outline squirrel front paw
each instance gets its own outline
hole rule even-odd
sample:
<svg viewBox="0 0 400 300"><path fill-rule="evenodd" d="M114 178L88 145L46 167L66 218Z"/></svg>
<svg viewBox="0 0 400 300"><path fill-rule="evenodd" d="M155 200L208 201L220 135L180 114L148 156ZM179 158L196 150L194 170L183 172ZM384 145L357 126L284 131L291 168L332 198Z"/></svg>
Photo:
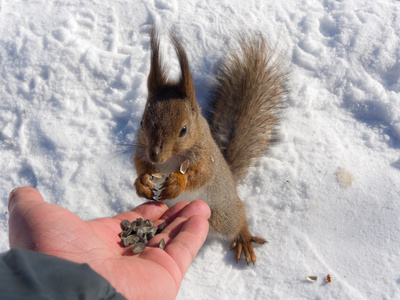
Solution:
<svg viewBox="0 0 400 300"><path fill-rule="evenodd" d="M245 238L239 237L240 238L234 240L232 243L230 247L231 250L235 249L235 259L237 263L240 259L242 251L243 249L245 259L247 264L249 264L251 258L252 263L255 264L257 259L255 253L252 243L261 244L265 244L263 243L268 242L265 239L257 237L250 236Z"/></svg>
<svg viewBox="0 0 400 300"><path fill-rule="evenodd" d="M169 175L169 176L164 182L161 187L161 191L159 200L162 200L173 199L179 196L185 189L187 181L187 177L185 174L177 173L173 173Z"/></svg>
<svg viewBox="0 0 400 300"><path fill-rule="evenodd" d="M153 195L154 183L150 180L151 176L150 174L141 174L135 181L134 186L136 190L136 192L139 197L143 197L150 200L153 200Z"/></svg>

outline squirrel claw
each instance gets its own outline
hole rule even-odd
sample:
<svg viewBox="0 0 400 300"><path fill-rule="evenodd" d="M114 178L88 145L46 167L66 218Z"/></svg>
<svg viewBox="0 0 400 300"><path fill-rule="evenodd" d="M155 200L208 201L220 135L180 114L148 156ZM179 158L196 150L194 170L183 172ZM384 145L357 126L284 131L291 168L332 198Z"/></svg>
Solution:
<svg viewBox="0 0 400 300"><path fill-rule="evenodd" d="M248 265L249 265L250 259L254 266L257 260L257 259L252 243L260 244L264 244L267 240L257 237L251 237L250 241L246 242L242 241L233 241L231 244L230 248L231 250L235 249L235 260L237 264L240 259L242 251L244 252L244 257L247 264Z"/></svg>
<svg viewBox="0 0 400 300"><path fill-rule="evenodd" d="M152 189L154 188L154 184L151 182L149 174L142 174L142 175L138 177L135 181L134 186L139 197L143 197L147 199L152 200L154 195L153 194Z"/></svg>
<svg viewBox="0 0 400 300"><path fill-rule="evenodd" d="M173 199L180 195L185 189L186 183L187 178L183 174L177 173L171 173L164 182L161 187L161 191L160 196L161 200Z"/></svg>
<svg viewBox="0 0 400 300"><path fill-rule="evenodd" d="M236 248L237 244L237 242L235 241L233 241L230 246L230 250L234 250L232 249Z"/></svg>

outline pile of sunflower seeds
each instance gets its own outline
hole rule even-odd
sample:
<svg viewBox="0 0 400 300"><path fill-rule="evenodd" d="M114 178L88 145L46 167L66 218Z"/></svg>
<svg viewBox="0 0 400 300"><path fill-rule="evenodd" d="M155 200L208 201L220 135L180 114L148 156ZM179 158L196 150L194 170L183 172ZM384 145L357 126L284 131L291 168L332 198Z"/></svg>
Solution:
<svg viewBox="0 0 400 300"><path fill-rule="evenodd" d="M165 222L161 223L159 227L153 225L152 220L143 220L142 218L138 218L138 219L132 222L125 220L121 222L121 227L123 231L120 234L121 241L121 245L124 247L132 246L131 252L135 254L142 252L150 239L154 237L157 234L161 233L166 226ZM165 245L164 239L161 239L158 245L159 248L164 249Z"/></svg>

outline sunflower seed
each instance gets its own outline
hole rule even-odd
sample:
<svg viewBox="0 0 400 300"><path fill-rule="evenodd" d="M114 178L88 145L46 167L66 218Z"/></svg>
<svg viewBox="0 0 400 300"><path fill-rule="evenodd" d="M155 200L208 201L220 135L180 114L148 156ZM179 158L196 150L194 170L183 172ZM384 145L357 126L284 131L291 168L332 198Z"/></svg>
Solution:
<svg viewBox="0 0 400 300"><path fill-rule="evenodd" d="M121 223L121 227L124 231L131 227L131 222L128 220L123 220Z"/></svg>
<svg viewBox="0 0 400 300"><path fill-rule="evenodd" d="M166 224L167 223L163 222L159 225L157 232L157 234L162 232L165 228L166 226Z"/></svg>
<svg viewBox="0 0 400 300"><path fill-rule="evenodd" d="M145 249L145 244L142 242L138 242L132 247L131 252L135 254L140 253Z"/></svg>
<svg viewBox="0 0 400 300"><path fill-rule="evenodd" d="M150 220L148 219L144 221L144 226L151 227L153 224L154 223Z"/></svg>
<svg viewBox="0 0 400 300"><path fill-rule="evenodd" d="M181 174L185 174L186 171L189 166L189 161L188 159L186 160L181 164L180 168L180 172Z"/></svg>
<svg viewBox="0 0 400 300"><path fill-rule="evenodd" d="M140 227L136 229L136 234L137 236L142 237L145 232L144 233L145 229L142 227Z"/></svg>
<svg viewBox="0 0 400 300"><path fill-rule="evenodd" d="M142 227L144 224L144 220L142 218L138 218L136 222L137 227Z"/></svg>
<svg viewBox="0 0 400 300"><path fill-rule="evenodd" d="M163 237L158 244L158 247L164 250L165 246L165 241Z"/></svg>
<svg viewBox="0 0 400 300"><path fill-rule="evenodd" d="M145 244L146 246L148 243L148 241L145 235L141 237L139 237L139 242L141 242Z"/></svg>
<svg viewBox="0 0 400 300"><path fill-rule="evenodd" d="M121 244L122 242L123 247L126 247L134 244L138 242L139 241L139 237L135 235L129 235L129 236L123 239L122 238Z"/></svg>
<svg viewBox="0 0 400 300"><path fill-rule="evenodd" d="M135 221L134 220L131 224L132 231L133 230L135 230L137 226L137 222Z"/></svg>
<svg viewBox="0 0 400 300"><path fill-rule="evenodd" d="M139 218L132 222L125 220L121 222L121 227L123 230L120 234L121 242L121 246L126 247L132 245L131 253L138 253L142 252L150 239L154 237L157 233L161 232L166 226L165 222L161 223L159 227L153 226L153 222L148 219ZM164 248L165 246L165 241L160 241L159 247Z"/></svg>
<svg viewBox="0 0 400 300"><path fill-rule="evenodd" d="M307 276L306 279L311 282L316 282L318 278L317 276Z"/></svg>
<svg viewBox="0 0 400 300"><path fill-rule="evenodd" d="M155 235L153 232L148 232L146 235L146 237L148 241L152 239Z"/></svg>
<svg viewBox="0 0 400 300"><path fill-rule="evenodd" d="M124 231L121 232L120 235L121 238L125 238L131 234L132 233L132 229L130 227L128 230Z"/></svg>
<svg viewBox="0 0 400 300"><path fill-rule="evenodd" d="M154 235L157 234L158 229L159 228L155 226L153 227L152 227L148 229L148 233L154 233Z"/></svg>
<svg viewBox="0 0 400 300"><path fill-rule="evenodd" d="M161 173L151 173L151 176L157 179L161 179L163 177Z"/></svg>

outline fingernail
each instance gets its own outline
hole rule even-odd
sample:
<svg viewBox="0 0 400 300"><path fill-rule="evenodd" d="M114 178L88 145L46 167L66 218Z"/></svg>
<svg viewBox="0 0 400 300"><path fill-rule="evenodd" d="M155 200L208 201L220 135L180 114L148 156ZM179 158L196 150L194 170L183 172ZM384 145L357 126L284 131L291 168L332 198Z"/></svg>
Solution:
<svg viewBox="0 0 400 300"><path fill-rule="evenodd" d="M10 201L13 197L15 193L19 188L20 187L17 187L13 189L10 193L8 199L8 209L10 212L10 203L11 203Z"/></svg>
<svg viewBox="0 0 400 300"><path fill-rule="evenodd" d="M16 191L17 190L20 188L18 187L14 188L10 193L8 198L8 202L12 197L13 195Z"/></svg>

